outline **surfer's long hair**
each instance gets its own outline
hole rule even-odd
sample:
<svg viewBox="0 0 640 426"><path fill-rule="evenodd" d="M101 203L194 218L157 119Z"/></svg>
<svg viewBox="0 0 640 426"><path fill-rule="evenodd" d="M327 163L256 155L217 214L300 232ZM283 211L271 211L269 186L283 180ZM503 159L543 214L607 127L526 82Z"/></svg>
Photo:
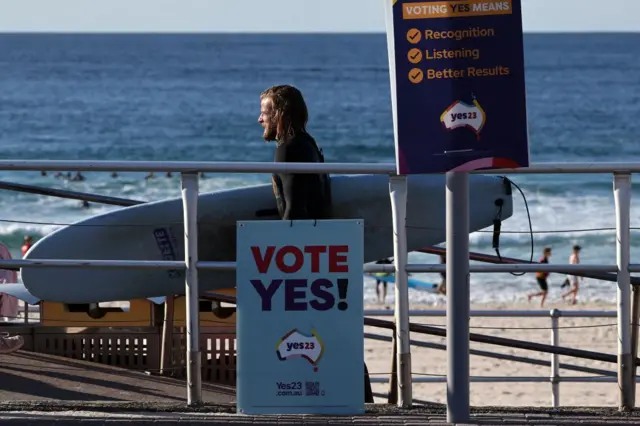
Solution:
<svg viewBox="0 0 640 426"><path fill-rule="evenodd" d="M277 85L269 88L261 93L260 99L270 98L274 104L276 127L276 142L282 143L301 133L306 133L306 126L308 119L308 110L301 92L295 87L288 85Z"/></svg>

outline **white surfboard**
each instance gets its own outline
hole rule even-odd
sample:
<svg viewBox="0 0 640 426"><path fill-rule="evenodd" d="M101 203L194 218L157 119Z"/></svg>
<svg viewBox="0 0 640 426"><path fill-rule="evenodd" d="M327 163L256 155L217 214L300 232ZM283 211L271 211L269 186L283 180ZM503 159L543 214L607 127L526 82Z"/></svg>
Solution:
<svg viewBox="0 0 640 426"><path fill-rule="evenodd" d="M55 231L37 242L26 255L25 259L177 260L184 260L183 220L182 199L176 198L126 208L93 217ZM184 293L184 270L174 271L148 269L44 268L22 268L22 279L28 291L38 299L68 303L83 303L126 300ZM198 203L198 255L200 261L234 261L236 249L236 221L278 219L277 215L263 216L257 212L275 209L275 201L271 185L267 184L201 194ZM365 263L393 256L393 239L388 177L382 175L332 176L333 214L336 219L363 219L365 227L364 242ZM445 175L413 175L408 177L407 242L409 251L440 243L445 240ZM495 199L503 199L502 218L509 218L512 213L511 191L501 178L489 176L469 175L470 232L490 226L496 213ZM235 287L235 271L218 271L200 270L199 275L199 289L204 291Z"/></svg>

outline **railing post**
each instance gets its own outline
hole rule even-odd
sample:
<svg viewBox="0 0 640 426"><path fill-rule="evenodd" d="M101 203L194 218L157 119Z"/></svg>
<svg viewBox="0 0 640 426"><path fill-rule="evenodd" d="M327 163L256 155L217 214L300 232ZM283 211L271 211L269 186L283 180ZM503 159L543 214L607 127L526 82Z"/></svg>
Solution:
<svg viewBox="0 0 640 426"><path fill-rule="evenodd" d="M391 371L391 375L388 394L388 404L397 404L398 400L398 377L397 354L397 341L395 333L392 338L392 356Z"/></svg>
<svg viewBox="0 0 640 426"><path fill-rule="evenodd" d="M198 190L198 173L181 173L184 226L185 268L186 329L187 345L186 357L187 363L187 405L198 405L202 403L201 382L201 367L199 321L199 295L197 266L198 258L198 227L197 220Z"/></svg>
<svg viewBox="0 0 640 426"><path fill-rule="evenodd" d="M406 221L407 187L407 176L391 175L389 184L392 210L395 276L395 330L397 342L397 352L399 396L397 406L409 409L412 405L412 385L409 322L409 306L408 285L406 267L407 259Z"/></svg>
<svg viewBox="0 0 640 426"><path fill-rule="evenodd" d="M552 386L552 406L556 409L559 405L559 354L551 354L551 374L550 379ZM560 313L557 309L553 309L550 311L551 319L551 345L558 346L559 342L558 333L559 332L558 327Z"/></svg>
<svg viewBox="0 0 640 426"><path fill-rule="evenodd" d="M639 326L640 304L640 287L637 285L633 285L632 288L631 313L631 351L632 365L631 369L632 381L632 393L631 402L633 405L629 408L634 408L635 406L637 379L637 362L638 348Z"/></svg>
<svg viewBox="0 0 640 426"><path fill-rule="evenodd" d="M632 398L633 394L632 377L633 379L631 345L631 328L630 301L631 295L629 266L630 260L630 213L631 191L631 175L627 173L614 173L614 193L616 220L617 283L617 317L618 339L618 375L619 397L619 410L626 411L633 407Z"/></svg>
<svg viewBox="0 0 640 426"><path fill-rule="evenodd" d="M164 309L164 315L161 346L160 369L160 375L166 375L167 370L174 366L173 362L174 358L173 334L174 324L175 296L172 295L165 298ZM173 369L171 368L171 373L173 373Z"/></svg>
<svg viewBox="0 0 640 426"><path fill-rule="evenodd" d="M468 423L470 418L469 396L470 388L469 355L470 288L469 257L469 186L468 173L462 172L447 172L446 177L446 252L447 308L446 312L447 322L447 355L448 363L447 386L447 423Z"/></svg>

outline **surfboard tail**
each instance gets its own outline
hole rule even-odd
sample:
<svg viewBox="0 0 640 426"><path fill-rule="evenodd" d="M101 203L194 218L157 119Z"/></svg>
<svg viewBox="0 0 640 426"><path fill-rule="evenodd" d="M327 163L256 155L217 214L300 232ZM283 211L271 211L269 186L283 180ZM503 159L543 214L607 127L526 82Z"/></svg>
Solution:
<svg viewBox="0 0 640 426"><path fill-rule="evenodd" d="M27 289L23 283L5 283L0 286L0 293L2 293L15 297L20 300L31 305L37 304L40 300L31 294Z"/></svg>

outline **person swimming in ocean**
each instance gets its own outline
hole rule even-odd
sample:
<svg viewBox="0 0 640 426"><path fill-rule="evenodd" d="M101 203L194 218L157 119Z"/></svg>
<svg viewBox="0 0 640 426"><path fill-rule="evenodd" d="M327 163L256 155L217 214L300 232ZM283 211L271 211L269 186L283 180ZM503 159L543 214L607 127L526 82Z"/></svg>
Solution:
<svg viewBox="0 0 640 426"><path fill-rule="evenodd" d="M69 180L74 181L85 181L86 179L84 175L80 172L79 171Z"/></svg>
<svg viewBox="0 0 640 426"><path fill-rule="evenodd" d="M258 122L264 128L263 137L266 142L276 141L275 162L297 162L324 163L324 156L313 137L307 132L308 110L301 92L295 87L288 85L278 85L267 89L260 94L261 106ZM273 173L272 178L272 185L279 215L282 220L325 219L331 218L331 191L329 175L323 174Z"/></svg>

